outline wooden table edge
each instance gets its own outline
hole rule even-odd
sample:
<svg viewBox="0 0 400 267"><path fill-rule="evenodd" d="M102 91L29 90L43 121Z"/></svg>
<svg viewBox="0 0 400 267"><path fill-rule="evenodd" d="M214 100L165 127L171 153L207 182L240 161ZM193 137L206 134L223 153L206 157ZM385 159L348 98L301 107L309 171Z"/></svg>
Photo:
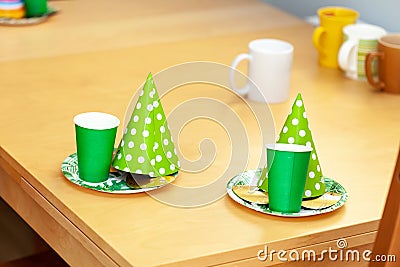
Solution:
<svg viewBox="0 0 400 267"><path fill-rule="evenodd" d="M41 209L69 234L78 242L97 258L102 259L102 263L108 262L108 265L131 265L119 254L108 246L107 252L101 249L95 243L90 235L95 233L85 233L66 215L62 213L57 205L62 205L44 186L38 183L35 178L9 154L0 146L0 168L4 170L12 180L8 183L14 183L14 187L18 186L14 193L23 194L22 198L30 198L37 203L36 209ZM210 261L217 265L244 262L245 263L258 261L256 256L258 251L266 245L272 247L276 250L285 249L285 250L296 249L302 250L321 247L327 244L334 244L338 239L343 238L354 240L361 244L368 244L372 243L379 225L380 219L340 228L340 234L337 229L325 231L322 239L320 232L271 242L267 244L260 244L248 247L239 248L235 250L206 255L191 259L185 259L162 264L159 266L184 266L189 264L204 265L210 265ZM7 201L7 196L0 194L15 210L15 211L45 239L53 249L63 255L59 244L54 243L58 241L47 238L46 233L35 227L36 222L30 221L26 214L12 202ZM68 262L75 259L63 258ZM310 240L315 243L310 244Z"/></svg>

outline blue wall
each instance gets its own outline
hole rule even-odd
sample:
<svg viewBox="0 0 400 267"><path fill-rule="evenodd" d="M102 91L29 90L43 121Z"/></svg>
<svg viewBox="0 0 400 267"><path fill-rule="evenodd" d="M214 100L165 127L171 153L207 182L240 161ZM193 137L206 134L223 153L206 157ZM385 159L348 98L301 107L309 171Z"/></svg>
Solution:
<svg viewBox="0 0 400 267"><path fill-rule="evenodd" d="M325 6L343 6L352 8L356 10L360 13L360 19L365 22L378 25L384 28L389 32L400 32L400 0L317 0L262 0L302 18L309 16L315 15L318 8Z"/></svg>

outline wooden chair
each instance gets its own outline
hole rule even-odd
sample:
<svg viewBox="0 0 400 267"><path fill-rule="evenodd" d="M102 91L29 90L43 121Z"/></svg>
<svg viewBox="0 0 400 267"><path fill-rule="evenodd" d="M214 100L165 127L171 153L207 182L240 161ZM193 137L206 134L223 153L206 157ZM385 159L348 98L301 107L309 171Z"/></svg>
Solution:
<svg viewBox="0 0 400 267"><path fill-rule="evenodd" d="M395 262L391 262L387 261L385 262L371 261L369 265L370 267L381 266L400 266L400 213L399 209L400 195L400 150L399 153L392 180L388 194L383 214L379 226L377 236L375 242L371 259L375 259L375 255L379 255L378 257L382 257L381 255L395 255Z"/></svg>

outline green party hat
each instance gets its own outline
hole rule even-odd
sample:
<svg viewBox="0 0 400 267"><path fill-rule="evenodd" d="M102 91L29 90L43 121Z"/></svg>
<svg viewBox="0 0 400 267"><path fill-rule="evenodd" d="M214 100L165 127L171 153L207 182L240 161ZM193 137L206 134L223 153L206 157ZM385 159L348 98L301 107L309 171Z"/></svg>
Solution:
<svg viewBox="0 0 400 267"><path fill-rule="evenodd" d="M126 172L149 175L151 177L156 177L169 175L175 173L180 169L180 165L176 151L167 122L165 114L160 101L158 93L150 72L147 78L135 107L116 153L112 164L114 168Z"/></svg>
<svg viewBox="0 0 400 267"><path fill-rule="evenodd" d="M319 196L325 193L325 186L322 172L316 150L310 129L304 105L301 94L298 94L290 112L280 133L277 143L287 143L292 144L305 145L312 148L310 161L308 167L306 183L303 197L307 198ZM263 190L267 189L267 179L263 179L261 187Z"/></svg>

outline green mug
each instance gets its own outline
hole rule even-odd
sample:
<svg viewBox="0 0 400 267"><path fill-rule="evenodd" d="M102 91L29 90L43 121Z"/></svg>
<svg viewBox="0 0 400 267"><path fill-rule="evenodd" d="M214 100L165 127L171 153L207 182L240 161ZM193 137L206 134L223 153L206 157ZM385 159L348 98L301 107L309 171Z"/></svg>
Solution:
<svg viewBox="0 0 400 267"><path fill-rule="evenodd" d="M74 119L76 135L76 140L78 163L78 167L79 177L83 180L94 183L98 182L102 182L108 179L109 171L111 163L117 128L120 122L118 118L110 114L98 112L87 112L75 116Z"/></svg>
<svg viewBox="0 0 400 267"><path fill-rule="evenodd" d="M47 0L24 0L25 9L26 17L40 17L46 14L47 12Z"/></svg>

